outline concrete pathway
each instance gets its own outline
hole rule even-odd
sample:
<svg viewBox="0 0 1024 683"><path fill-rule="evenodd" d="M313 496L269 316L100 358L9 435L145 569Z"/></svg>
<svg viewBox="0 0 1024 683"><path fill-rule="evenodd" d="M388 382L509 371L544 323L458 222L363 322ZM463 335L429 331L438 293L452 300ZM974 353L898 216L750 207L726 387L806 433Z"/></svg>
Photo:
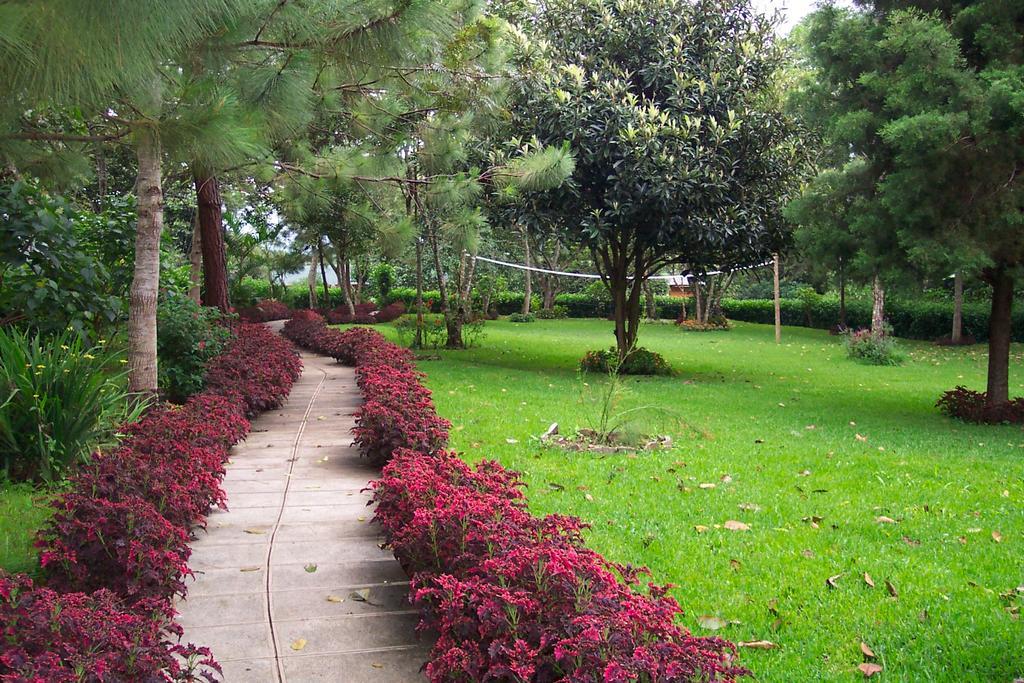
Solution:
<svg viewBox="0 0 1024 683"><path fill-rule="evenodd" d="M414 631L418 617L408 603L408 579L390 551L380 549L379 529L370 523L369 493L360 490L379 473L360 460L351 440L352 412L361 402L352 371L328 358L303 354L304 371L283 408L258 417L247 440L233 449L224 484L230 510L211 513L207 531L198 530L190 564L197 577L189 582L187 599L178 604L185 640L210 647L223 669L225 682L279 682L332 681L388 683L425 680L420 670L428 649Z"/></svg>

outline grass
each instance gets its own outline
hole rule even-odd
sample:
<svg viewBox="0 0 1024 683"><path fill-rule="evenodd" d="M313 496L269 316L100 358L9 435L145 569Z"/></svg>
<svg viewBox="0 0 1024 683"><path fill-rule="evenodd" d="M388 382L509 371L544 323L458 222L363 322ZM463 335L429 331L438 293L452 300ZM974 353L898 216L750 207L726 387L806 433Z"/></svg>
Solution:
<svg viewBox="0 0 1024 683"><path fill-rule="evenodd" d="M0 483L0 570L10 573L24 572L35 574L38 570L38 554L33 545L38 530L42 527L49 515L49 510L46 505L47 496L31 486L23 484Z"/></svg>
<svg viewBox="0 0 1024 683"><path fill-rule="evenodd" d="M1019 428L971 426L945 418L932 406L941 392L958 384L983 389L986 367L985 347L950 349L906 341L907 363L900 367L872 367L847 360L840 340L816 330L785 328L782 346L774 345L772 327L738 323L731 332L682 332L669 325L648 325L641 333L641 344L664 355L677 372L673 378L628 378L622 408L650 405L643 429L672 434L675 445L668 451L630 455L578 454L541 446L535 437L556 421L564 434L589 423L600 378L578 379L575 365L587 349L606 348L612 341L610 323L588 319L527 323L489 322L482 347L460 352L432 352L418 365L426 373L440 413L453 421L452 445L470 459L493 458L523 473L532 512L575 514L590 523L589 544L615 561L649 566L655 582L676 584L672 592L685 609L684 624L698 634L720 635L735 641L772 640L776 650L741 650L742 661L762 681L857 680L862 641L875 652L884 680L1009 681L1024 674L1024 623L1019 619L1024 579L1024 435ZM699 616L717 616L727 624L715 632L701 627ZM749 531L726 531L726 520L743 521ZM1021 362L1022 348L1014 346L1014 364Z"/></svg>

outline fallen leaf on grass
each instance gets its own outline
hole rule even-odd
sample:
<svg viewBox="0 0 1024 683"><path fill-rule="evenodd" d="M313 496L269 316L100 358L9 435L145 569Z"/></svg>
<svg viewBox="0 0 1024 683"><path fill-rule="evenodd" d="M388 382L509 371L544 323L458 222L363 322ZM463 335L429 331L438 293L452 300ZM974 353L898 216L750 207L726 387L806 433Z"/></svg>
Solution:
<svg viewBox="0 0 1024 683"><path fill-rule="evenodd" d="M708 490L716 488L716 484L712 483L702 483L698 485L700 489Z"/></svg>
<svg viewBox="0 0 1024 683"><path fill-rule="evenodd" d="M867 644L862 641L860 644L860 649L864 656L870 658L875 658L875 654L871 648Z"/></svg>
<svg viewBox="0 0 1024 683"><path fill-rule="evenodd" d="M875 663L866 662L859 665L858 668L861 671L865 678L870 678L876 674L883 671L883 667Z"/></svg>
<svg viewBox="0 0 1024 683"><path fill-rule="evenodd" d="M897 523L895 519L885 516L879 516L875 518L876 523L889 524L893 524Z"/></svg>
<svg viewBox="0 0 1024 683"><path fill-rule="evenodd" d="M514 444L518 443L518 440L513 438L506 438L506 443L510 444Z"/></svg>
<svg viewBox="0 0 1024 683"><path fill-rule="evenodd" d="M589 502L592 502L594 499L592 495L588 493L583 497Z"/></svg>
<svg viewBox="0 0 1024 683"><path fill-rule="evenodd" d="M826 583L828 587L833 589L838 588L838 581L843 575L843 573L839 573L841 574L834 575L827 578Z"/></svg>
<svg viewBox="0 0 1024 683"><path fill-rule="evenodd" d="M761 510L761 508L759 505L752 503L740 503L738 506L740 510L744 511L757 512Z"/></svg>
<svg viewBox="0 0 1024 683"><path fill-rule="evenodd" d="M739 521L733 520L727 520L724 524L724 528L731 531L750 531L750 526L746 524Z"/></svg>
<svg viewBox="0 0 1024 683"><path fill-rule="evenodd" d="M899 596L897 589L892 582L886 579L885 584L886 588L891 597L898 598Z"/></svg>
<svg viewBox="0 0 1024 683"><path fill-rule="evenodd" d="M697 617L698 625L707 630L719 630L723 628L727 625L726 621L720 617L712 615L702 615Z"/></svg>
<svg viewBox="0 0 1024 683"><path fill-rule="evenodd" d="M874 588L875 584L872 578L869 573L865 572L863 575L864 581L870 588Z"/></svg>
<svg viewBox="0 0 1024 683"><path fill-rule="evenodd" d="M867 442L868 438L860 434L856 434L855 437L858 442Z"/></svg>
<svg viewBox="0 0 1024 683"><path fill-rule="evenodd" d="M921 541L916 539L911 538L905 535L902 538L903 542L909 546L916 547L921 545Z"/></svg>
<svg viewBox="0 0 1024 683"><path fill-rule="evenodd" d="M290 646L292 650L296 651L300 651L304 649L307 643L307 640L301 638L294 641Z"/></svg>
<svg viewBox="0 0 1024 683"><path fill-rule="evenodd" d="M991 535L992 535L992 539L997 543L1001 543L1002 539L1002 534L998 531L993 531Z"/></svg>
<svg viewBox="0 0 1024 683"><path fill-rule="evenodd" d="M773 649L779 646L775 643L767 640L758 640L754 641L749 641L745 642L741 641L737 643L737 646L742 648L759 649Z"/></svg>
<svg viewBox="0 0 1024 683"><path fill-rule="evenodd" d="M703 533L707 531L708 527L704 525L695 525L694 529L698 533Z"/></svg>
<svg viewBox="0 0 1024 683"><path fill-rule="evenodd" d="M730 564L731 568L735 571L739 571L741 566L741 562L738 560L734 559L730 559Z"/></svg>

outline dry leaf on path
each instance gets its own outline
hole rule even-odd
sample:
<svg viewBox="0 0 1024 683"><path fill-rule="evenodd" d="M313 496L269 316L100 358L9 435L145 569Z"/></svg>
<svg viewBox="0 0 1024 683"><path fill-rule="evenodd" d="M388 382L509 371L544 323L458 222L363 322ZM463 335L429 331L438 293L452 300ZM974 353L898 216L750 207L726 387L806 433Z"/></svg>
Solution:
<svg viewBox="0 0 1024 683"><path fill-rule="evenodd" d="M260 566L249 566L251 567L246 567L240 568L240 572L254 572L259 571L263 568Z"/></svg>
<svg viewBox="0 0 1024 683"><path fill-rule="evenodd" d="M249 529L244 529L244 533L249 534L265 534L266 530L258 528L247 528Z"/></svg>
<svg viewBox="0 0 1024 683"><path fill-rule="evenodd" d="M313 573L317 571L317 565L311 563L304 566L304 570L308 573Z"/></svg>
<svg viewBox="0 0 1024 683"><path fill-rule="evenodd" d="M336 595L328 595L325 600L332 603L339 603L344 602L344 598Z"/></svg>
<svg viewBox="0 0 1024 683"><path fill-rule="evenodd" d="M307 643L306 639L301 638L294 641L290 646L292 650L296 651L300 651L304 649Z"/></svg>

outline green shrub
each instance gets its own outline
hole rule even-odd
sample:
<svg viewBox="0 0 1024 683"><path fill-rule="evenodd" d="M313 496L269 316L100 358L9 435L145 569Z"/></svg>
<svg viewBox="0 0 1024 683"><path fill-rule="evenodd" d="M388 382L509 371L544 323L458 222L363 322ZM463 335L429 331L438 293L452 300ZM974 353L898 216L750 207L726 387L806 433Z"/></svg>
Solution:
<svg viewBox="0 0 1024 683"><path fill-rule="evenodd" d="M635 348L619 363L617 350L613 347L608 350L589 351L580 361L580 371L607 374L617 367L617 373L623 375L670 375L672 370L662 355L642 347Z"/></svg>
<svg viewBox="0 0 1024 683"><path fill-rule="evenodd" d="M896 341L891 335L891 329L887 329L882 335L873 335L870 330L865 329L845 334L845 344L848 356L853 359L866 364L889 366L899 365L903 363L905 359L904 355L897 349Z"/></svg>
<svg viewBox="0 0 1024 683"><path fill-rule="evenodd" d="M389 297L397 279L396 269L391 265L386 263L379 263L371 270L370 277L371 282L378 300L379 307L382 307L390 303Z"/></svg>
<svg viewBox="0 0 1024 683"><path fill-rule="evenodd" d="M536 318L532 313L522 314L524 313L513 313L507 316L507 321L514 323L530 323L535 322Z"/></svg>
<svg viewBox="0 0 1024 683"><path fill-rule="evenodd" d="M127 374L121 354L107 349L105 343L92 347L87 346L76 332L68 331L54 337L30 336L14 329L0 329L0 463L7 478L18 481L55 480L73 464L86 460L95 447L109 443L118 425L135 417L145 406L129 398L126 387Z"/></svg>
<svg viewBox="0 0 1024 683"><path fill-rule="evenodd" d="M445 344L447 337L447 330L444 318L442 315L428 313L423 315L423 326L422 343L425 348L439 348ZM400 346L412 347L414 343L417 325L417 317L414 313L402 316L393 323L397 332Z"/></svg>
<svg viewBox="0 0 1024 683"><path fill-rule="evenodd" d="M541 309L536 311L535 316L538 319L548 320L551 319L563 319L568 317L568 310L566 306L560 305L556 305L549 309Z"/></svg>
<svg viewBox="0 0 1024 683"><path fill-rule="evenodd" d="M222 351L231 334L228 328L223 325L223 317L218 309L200 306L185 296L164 296L159 303L157 316L158 330L157 344L159 383L162 394L170 401L179 403L203 389L206 363Z"/></svg>

